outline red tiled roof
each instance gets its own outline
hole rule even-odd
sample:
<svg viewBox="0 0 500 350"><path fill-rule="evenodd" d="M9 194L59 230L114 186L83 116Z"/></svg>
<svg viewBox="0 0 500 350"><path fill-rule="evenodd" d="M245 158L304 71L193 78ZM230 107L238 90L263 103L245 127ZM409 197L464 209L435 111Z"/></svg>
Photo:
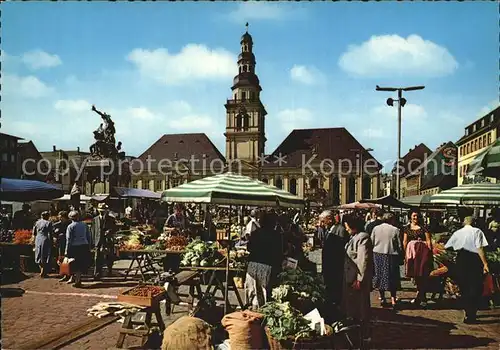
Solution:
<svg viewBox="0 0 500 350"><path fill-rule="evenodd" d="M197 160L193 164L195 170L202 170L206 164L205 168L209 167L211 161L218 159L225 163L224 157L205 133L188 133L186 134L165 134L152 145L142 154L137 159L145 163L149 156L152 160L151 165L152 170L157 170L160 161L167 160L163 165L174 162L176 158L180 161L187 162L191 159ZM136 161L132 162L134 170L139 170L140 164ZM214 166L220 166L221 162L217 160Z"/></svg>
<svg viewBox="0 0 500 350"><path fill-rule="evenodd" d="M317 155L316 160L331 159L336 165L339 160L349 160L355 164L357 155L355 149L362 151L363 162L369 159L373 159L381 169L381 164L365 150L365 149L346 128L341 127L339 128L296 129L293 130L269 157L270 163L265 165L269 167L278 166L270 161L279 155L286 156L286 164L281 166L292 167L302 167L303 155L307 161L313 154L314 147Z"/></svg>
<svg viewBox="0 0 500 350"><path fill-rule="evenodd" d="M429 156L433 153L425 144L422 143L412 149L410 149L408 153L402 157L401 162L401 166L403 170L400 175L403 177L414 172L425 160Z"/></svg>

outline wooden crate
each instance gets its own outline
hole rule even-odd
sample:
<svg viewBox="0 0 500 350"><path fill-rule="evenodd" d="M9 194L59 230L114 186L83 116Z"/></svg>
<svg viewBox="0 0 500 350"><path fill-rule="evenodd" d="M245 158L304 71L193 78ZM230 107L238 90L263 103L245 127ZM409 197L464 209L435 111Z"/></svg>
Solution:
<svg viewBox="0 0 500 350"><path fill-rule="evenodd" d="M117 300L119 302L128 303L140 306L150 307L159 305L159 303L165 296L166 291L165 290L161 293L153 297L148 296L148 297L129 295L131 291L140 287L136 286L125 291L118 295Z"/></svg>

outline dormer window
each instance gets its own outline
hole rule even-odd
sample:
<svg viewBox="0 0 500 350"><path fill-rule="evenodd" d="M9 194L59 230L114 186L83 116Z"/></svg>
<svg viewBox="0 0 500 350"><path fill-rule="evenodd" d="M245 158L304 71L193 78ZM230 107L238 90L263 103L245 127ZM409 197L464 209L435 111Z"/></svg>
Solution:
<svg viewBox="0 0 500 350"><path fill-rule="evenodd" d="M475 132L476 130L476 125L475 123L472 127L472 132Z"/></svg>
<svg viewBox="0 0 500 350"><path fill-rule="evenodd" d="M494 120L494 114L491 114L490 118L490 122L493 122Z"/></svg>
<svg viewBox="0 0 500 350"><path fill-rule="evenodd" d="M481 122L481 127L484 127L485 125L485 119L482 119Z"/></svg>
<svg viewBox="0 0 500 350"><path fill-rule="evenodd" d="M469 128L466 128L465 131L465 136L468 136L469 134Z"/></svg>

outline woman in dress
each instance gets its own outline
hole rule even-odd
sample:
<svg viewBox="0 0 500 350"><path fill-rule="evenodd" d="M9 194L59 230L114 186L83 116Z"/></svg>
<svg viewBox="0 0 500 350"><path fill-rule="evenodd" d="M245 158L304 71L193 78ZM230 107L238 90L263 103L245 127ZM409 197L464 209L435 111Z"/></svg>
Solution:
<svg viewBox="0 0 500 350"><path fill-rule="evenodd" d="M372 289L373 267L373 249L370 236L365 232L363 232L363 223L362 219L350 215L344 218L344 224L351 237L349 241L346 245L346 253L344 267L342 306L345 315L361 325L361 333L363 341L369 341L370 303L370 293Z"/></svg>
<svg viewBox="0 0 500 350"><path fill-rule="evenodd" d="M279 266L283 259L281 238L279 233L275 229L276 220L273 214L265 212L259 212L260 217L259 221L260 227L251 234L247 245L247 249L250 253L248 257L248 265L246 274L245 287L246 301L247 305L255 309L259 308L265 304L270 294L273 275L277 275Z"/></svg>
<svg viewBox="0 0 500 350"><path fill-rule="evenodd" d="M91 237L90 231L87 225L79 220L79 213L76 211L71 211L68 216L72 222L67 228L66 233L66 243L65 256L74 260L71 264L71 270L75 277L74 284L76 288L81 287L81 274L87 271L89 267L91 259L90 247Z"/></svg>
<svg viewBox="0 0 500 350"><path fill-rule="evenodd" d="M49 220L50 214L48 211L44 211L41 216L41 219L36 222L33 228L33 235L35 238L35 262L39 265L40 269L40 277L44 278L47 277L48 272L50 268L51 251L52 245L53 228L52 224Z"/></svg>
<svg viewBox="0 0 500 350"><path fill-rule="evenodd" d="M413 278L417 289L417 293L415 298L410 303L426 307L426 289L432 266L432 247L431 234L423 223L423 219L419 211L412 210L409 215L410 219L410 223L405 227L403 235L403 247L405 252L406 276Z"/></svg>
<svg viewBox="0 0 500 350"><path fill-rule="evenodd" d="M391 305L395 309L397 301L396 295L397 291L400 287L400 266L403 260L403 251L401 242L400 231L396 226L394 213L387 213L383 215L383 223L375 227L371 234L371 238L373 245L373 249L375 273L373 281L373 287L379 291L380 298L382 305L386 305L385 292L389 291L391 295Z"/></svg>

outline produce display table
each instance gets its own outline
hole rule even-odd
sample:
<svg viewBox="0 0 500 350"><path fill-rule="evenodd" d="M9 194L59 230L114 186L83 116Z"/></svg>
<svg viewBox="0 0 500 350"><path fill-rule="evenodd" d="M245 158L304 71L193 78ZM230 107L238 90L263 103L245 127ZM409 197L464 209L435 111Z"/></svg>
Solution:
<svg viewBox="0 0 500 350"><path fill-rule="evenodd" d="M227 268L223 267L181 267L181 270L185 270L201 272L206 272L210 274L209 282L205 291L202 297L210 297L215 298L217 290L221 290L223 297L225 294L225 287L223 282L217 276L220 271L225 272ZM229 280L228 291L233 291L237 298L240 307L243 309L246 307L242 300L233 278L230 276ZM231 275L237 272L245 272L240 269L230 268L229 271ZM227 309L230 309L229 301L227 301Z"/></svg>
<svg viewBox="0 0 500 350"><path fill-rule="evenodd" d="M163 271L155 267L155 264L161 263L162 259L166 257L169 254L182 254L184 251L159 250L143 249L141 250L122 250L119 252L133 255L132 256L132 259L130 264L126 271L124 279L127 280L127 279L132 270L135 270L135 275L140 274L143 281L146 281L151 277L147 275L152 273L154 277L159 277ZM132 266L137 262L137 267Z"/></svg>

